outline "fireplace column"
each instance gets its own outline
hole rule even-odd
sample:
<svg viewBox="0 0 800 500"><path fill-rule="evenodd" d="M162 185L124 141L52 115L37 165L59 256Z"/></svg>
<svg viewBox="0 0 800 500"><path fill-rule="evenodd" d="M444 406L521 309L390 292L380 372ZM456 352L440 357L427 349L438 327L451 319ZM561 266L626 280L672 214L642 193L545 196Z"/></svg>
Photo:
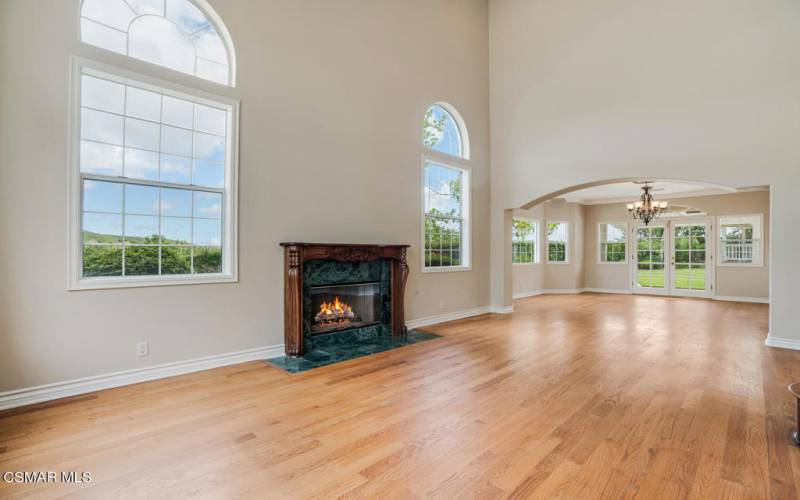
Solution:
<svg viewBox="0 0 800 500"><path fill-rule="evenodd" d="M286 246L285 251L285 316L285 353L290 356L299 356L303 354L302 315L302 247L296 246Z"/></svg>

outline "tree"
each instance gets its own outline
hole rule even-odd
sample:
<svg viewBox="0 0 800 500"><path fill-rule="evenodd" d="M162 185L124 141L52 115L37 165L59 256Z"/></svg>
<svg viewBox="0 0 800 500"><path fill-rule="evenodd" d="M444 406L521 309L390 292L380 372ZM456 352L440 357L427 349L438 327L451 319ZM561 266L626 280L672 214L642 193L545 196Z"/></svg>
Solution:
<svg viewBox="0 0 800 500"><path fill-rule="evenodd" d="M194 273L218 273L222 271L222 250L218 247L191 247L188 242L162 239L160 249L160 271L161 275L188 274L192 273L192 259L194 259ZM118 236L85 232L84 241L88 241L83 250L83 277L111 276L121 276L123 272L123 247ZM159 274L159 238L157 234L145 237L126 237L126 243L124 247L124 275L150 276ZM115 244L97 245L98 242Z"/></svg>
<svg viewBox="0 0 800 500"><path fill-rule="evenodd" d="M530 263L534 262L535 242L529 238L534 233L535 227L533 222L523 219L513 219L512 224L512 263Z"/></svg>
<svg viewBox="0 0 800 500"><path fill-rule="evenodd" d="M426 112L423 123L423 145L429 148L433 148L443 136L446 117L444 116L438 119L435 118L434 113L434 108L430 107Z"/></svg>

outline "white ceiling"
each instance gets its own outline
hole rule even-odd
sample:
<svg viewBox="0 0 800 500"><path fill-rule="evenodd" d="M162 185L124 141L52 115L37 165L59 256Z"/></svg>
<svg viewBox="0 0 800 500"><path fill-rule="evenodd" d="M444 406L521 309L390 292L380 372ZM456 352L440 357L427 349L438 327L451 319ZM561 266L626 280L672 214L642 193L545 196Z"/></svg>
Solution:
<svg viewBox="0 0 800 500"><path fill-rule="evenodd" d="M586 204L596 204L634 201L642 195L642 185L631 182L624 182L597 186L568 193L560 197L568 201ZM672 197L694 196L720 194L731 192L732 190L714 187L702 184L688 183L670 181L666 182L655 181L651 183L653 187L652 194L656 199L663 200Z"/></svg>

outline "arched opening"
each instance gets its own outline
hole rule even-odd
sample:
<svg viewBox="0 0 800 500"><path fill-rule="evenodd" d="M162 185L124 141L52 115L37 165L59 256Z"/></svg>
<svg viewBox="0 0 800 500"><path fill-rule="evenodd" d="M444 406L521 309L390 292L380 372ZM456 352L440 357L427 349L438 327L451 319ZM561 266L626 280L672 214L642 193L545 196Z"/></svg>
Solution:
<svg viewBox="0 0 800 500"><path fill-rule="evenodd" d="M571 186L547 194L534 199L520 206L521 209L526 209L549 200L561 197L570 193L585 190L596 187L639 182L663 183L686 184L690 190L700 190L696 186L700 186L703 190L736 193L738 189L728 186L701 181L682 179L658 178L647 178L632 177L628 178L604 179Z"/></svg>
<svg viewBox="0 0 800 500"><path fill-rule="evenodd" d="M507 289L515 299L546 293L581 293L585 291L610 293L645 294L759 302L768 302L770 297L769 254L770 195L768 187L740 189L699 181L680 179L627 178L596 181L568 187L534 199L507 213L504 233L510 241L503 261L512 283ZM668 208L646 224L629 213L628 204L636 201L641 193L641 181L647 181L656 200L668 202Z"/></svg>

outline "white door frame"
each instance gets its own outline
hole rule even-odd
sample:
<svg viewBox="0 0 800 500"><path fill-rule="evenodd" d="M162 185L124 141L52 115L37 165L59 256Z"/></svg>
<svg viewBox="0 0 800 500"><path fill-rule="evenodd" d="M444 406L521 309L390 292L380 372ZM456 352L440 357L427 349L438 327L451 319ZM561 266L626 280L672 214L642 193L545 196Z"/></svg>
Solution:
<svg viewBox="0 0 800 500"><path fill-rule="evenodd" d="M715 285L715 263L716 247L715 218L708 216L682 216L678 217L665 217L652 222L648 227L664 227L663 247L664 251L664 288L646 288L638 286L638 261L637 230L645 225L635 221L631 221L629 243L631 250L630 266L629 273L631 280L631 292L635 294L643 294L673 296L710 298L716 296ZM706 291L696 291L674 288L674 282L675 268L674 229L677 224L691 224L700 223L706 224L706 262L707 284Z"/></svg>

